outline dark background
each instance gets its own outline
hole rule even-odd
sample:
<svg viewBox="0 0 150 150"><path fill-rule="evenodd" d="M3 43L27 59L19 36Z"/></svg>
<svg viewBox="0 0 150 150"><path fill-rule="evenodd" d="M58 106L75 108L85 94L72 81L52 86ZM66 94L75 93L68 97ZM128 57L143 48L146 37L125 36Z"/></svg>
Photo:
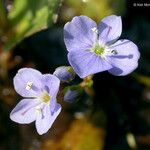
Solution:
<svg viewBox="0 0 150 150"><path fill-rule="evenodd" d="M133 6L133 3L142 3L146 2L150 4L150 0L126 0L126 11L122 17L123 27L121 38L129 39L138 45L141 56L138 69L135 72L128 76L122 77L115 77L106 72L99 73L94 76L94 87L95 93L92 110L95 115L100 109L105 115L107 121L105 123L106 136L104 150L130 150L131 148L126 139L128 133L132 133L136 140L139 150L149 150L150 148L150 97L147 96L150 91L150 87L139 81L136 75L141 75L150 76L150 7L143 7ZM34 67L45 73L49 72L52 73L55 69L57 67L64 65L68 65L67 56L67 52L63 40L63 26L65 22L62 22L61 13L57 23L50 28L35 34L32 36L26 39L16 46L12 53L12 57L19 57L22 61L16 66L10 69L9 76L11 82L18 69L22 67ZM26 126L20 129L22 125L16 124L9 119L9 113L13 107L17 102L10 104L4 101L0 105L1 116L0 117L0 149L17 150L23 149L23 145L28 148L31 140L32 142L32 146L36 149L41 149L36 147L38 142L43 138L39 137L35 132L30 129L28 132L23 131L28 129ZM80 103L76 103L76 110L71 105L72 112L76 112L77 110L89 109L85 103L80 107ZM17 100L19 97L15 95L13 89L12 90L11 96L15 96ZM12 86L8 83L4 88ZM34 142L37 142L34 146L33 141L33 139L37 139ZM33 125L29 126L32 128Z"/></svg>

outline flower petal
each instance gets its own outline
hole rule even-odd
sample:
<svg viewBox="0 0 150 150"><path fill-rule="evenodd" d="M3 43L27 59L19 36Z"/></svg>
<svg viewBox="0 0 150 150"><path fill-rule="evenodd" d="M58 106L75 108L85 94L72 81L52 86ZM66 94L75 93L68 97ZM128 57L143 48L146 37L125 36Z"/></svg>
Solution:
<svg viewBox="0 0 150 150"><path fill-rule="evenodd" d="M24 97L35 97L36 94L37 96L37 91L41 88L42 84L40 80L41 80L42 74L38 71L34 69L30 68L22 68L24 69L20 69L14 78L14 87L17 93ZM27 89L27 84L30 83L31 83L33 88L29 89L31 90Z"/></svg>
<svg viewBox="0 0 150 150"><path fill-rule="evenodd" d="M61 108L60 104L57 103L56 108L55 106L55 110L52 114L50 111L50 107L49 105L45 105L45 106L42 113L39 114L36 120L36 126L37 132L41 135L47 132L51 127L53 123L59 114L61 110Z"/></svg>
<svg viewBox="0 0 150 150"><path fill-rule="evenodd" d="M13 120L15 122L22 124L28 124L34 121L35 121L36 117L36 113L35 108L39 103L36 99L25 99L21 100L11 112L10 115L11 120Z"/></svg>
<svg viewBox="0 0 150 150"><path fill-rule="evenodd" d="M113 42L117 40L120 36L122 31L122 23L121 18L120 16L112 15L107 17L106 17L103 19L102 20L98 26L99 34L99 39L100 43L102 42L106 44L108 43L108 44Z"/></svg>
<svg viewBox="0 0 150 150"><path fill-rule="evenodd" d="M44 84L47 91L50 95L52 97L56 97L57 94L59 89L60 81L55 75L49 74L45 74L42 76L42 80L43 86Z"/></svg>
<svg viewBox="0 0 150 150"><path fill-rule="evenodd" d="M138 47L132 42L128 40L119 40L109 48L111 48L111 49L116 51L117 53L118 54L114 55L108 57L108 61L114 66L113 68L109 70L110 73L117 76L122 76L126 75L130 73L137 68L138 64L138 59L140 58L140 54L138 50Z"/></svg>
<svg viewBox="0 0 150 150"><path fill-rule="evenodd" d="M68 51L73 51L80 50L80 51L88 49L92 47L94 42L96 42L97 37L97 33L92 31L94 30L92 29L97 29L97 25L96 24L93 20L86 16L76 16L78 17L74 17L71 22L66 23L66 25L64 27L64 38L65 44L67 48Z"/></svg>
<svg viewBox="0 0 150 150"><path fill-rule="evenodd" d="M70 51L68 55L68 59L71 65L77 74L82 78L87 77L89 75L90 75L100 72L107 70L108 70L113 67L110 64L104 60L99 56L95 55L93 52L85 51L81 52L75 51Z"/></svg>
<svg viewBox="0 0 150 150"><path fill-rule="evenodd" d="M56 104L57 106L57 101L55 97L53 97L50 102L50 110L52 114L55 110Z"/></svg>

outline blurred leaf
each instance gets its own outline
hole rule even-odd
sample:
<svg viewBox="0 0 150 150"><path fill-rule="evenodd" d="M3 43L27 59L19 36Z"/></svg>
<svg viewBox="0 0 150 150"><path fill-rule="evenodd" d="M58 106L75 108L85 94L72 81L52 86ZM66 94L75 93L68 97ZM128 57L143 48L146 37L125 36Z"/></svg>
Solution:
<svg viewBox="0 0 150 150"><path fill-rule="evenodd" d="M0 0L0 53L2 50L2 46L6 39L5 32L7 32L9 25L9 23L7 17L7 13L3 2L5 1Z"/></svg>
<svg viewBox="0 0 150 150"><path fill-rule="evenodd" d="M150 77L149 76L139 75L136 74L135 76L139 82L140 82L145 85L145 86L150 87Z"/></svg>
<svg viewBox="0 0 150 150"><path fill-rule="evenodd" d="M98 22L104 17L109 15L116 14L120 15L124 13L125 11L125 5L126 1L124 0L67 0L65 1L66 7L64 4L64 6L61 13L62 15L62 19L66 21L70 20L73 17L77 15L86 15Z"/></svg>
<svg viewBox="0 0 150 150"><path fill-rule="evenodd" d="M103 129L99 128L96 127L86 120L85 119L81 119L79 120L75 120L72 124L70 128L64 136L62 140L62 145L63 149L80 150L102 150L103 148L104 143L105 131Z"/></svg>
<svg viewBox="0 0 150 150"><path fill-rule="evenodd" d="M54 22L56 21L57 16L56 12L58 7L61 2L61 0L18 0L14 0L13 7L9 13L8 16L9 22L10 20L11 27L10 31L7 34L8 39L5 45L4 46L4 50L8 50L14 46L23 39L28 36L32 35L32 34L41 30L49 26Z"/></svg>
<svg viewBox="0 0 150 150"><path fill-rule="evenodd" d="M58 140L59 139L55 140L55 141L49 138L46 142L44 142L42 146L42 150L46 150L50 149L57 150L102 150L104 146L105 131L103 128L99 128L90 123L87 119L83 118L82 119L74 120L71 124L70 128L66 130L66 131L62 137L62 138Z"/></svg>
<svg viewBox="0 0 150 150"><path fill-rule="evenodd" d="M128 144L131 149L136 150L137 150L137 144L135 138L135 137L132 133L128 132L130 133L127 133L126 137L127 141Z"/></svg>
<svg viewBox="0 0 150 150"><path fill-rule="evenodd" d="M6 11L4 7L4 5L2 1L2 0L0 2L0 34L1 36L4 29L7 25L7 16Z"/></svg>

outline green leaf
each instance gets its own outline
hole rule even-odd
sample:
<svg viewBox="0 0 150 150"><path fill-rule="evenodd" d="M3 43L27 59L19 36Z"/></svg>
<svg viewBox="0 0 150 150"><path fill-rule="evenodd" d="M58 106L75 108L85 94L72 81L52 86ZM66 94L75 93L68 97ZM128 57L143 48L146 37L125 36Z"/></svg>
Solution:
<svg viewBox="0 0 150 150"><path fill-rule="evenodd" d="M11 27L8 33L7 32L7 37L8 39L4 46L4 50L8 50L10 49L26 37L27 37L49 26L54 22L55 22L55 18L57 17L57 10L61 2L61 0L14 0L13 7L11 11L10 11L8 15L8 19L10 23Z"/></svg>
<svg viewBox="0 0 150 150"><path fill-rule="evenodd" d="M2 1L0 1L0 33L4 31L1 30L5 30L4 29L7 25L7 16L6 11L4 7L4 5Z"/></svg>

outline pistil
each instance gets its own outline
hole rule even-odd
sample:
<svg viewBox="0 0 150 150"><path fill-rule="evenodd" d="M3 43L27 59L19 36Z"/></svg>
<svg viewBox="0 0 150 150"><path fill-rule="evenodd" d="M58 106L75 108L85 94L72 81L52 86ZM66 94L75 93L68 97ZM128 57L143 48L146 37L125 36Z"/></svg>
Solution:
<svg viewBox="0 0 150 150"><path fill-rule="evenodd" d="M104 52L104 47L102 47L98 45L97 44L94 48L94 52L98 55L102 55Z"/></svg>
<svg viewBox="0 0 150 150"><path fill-rule="evenodd" d="M41 98L43 102L48 103L50 102L51 98L51 97L48 93L47 91L44 91L41 96L40 98Z"/></svg>

